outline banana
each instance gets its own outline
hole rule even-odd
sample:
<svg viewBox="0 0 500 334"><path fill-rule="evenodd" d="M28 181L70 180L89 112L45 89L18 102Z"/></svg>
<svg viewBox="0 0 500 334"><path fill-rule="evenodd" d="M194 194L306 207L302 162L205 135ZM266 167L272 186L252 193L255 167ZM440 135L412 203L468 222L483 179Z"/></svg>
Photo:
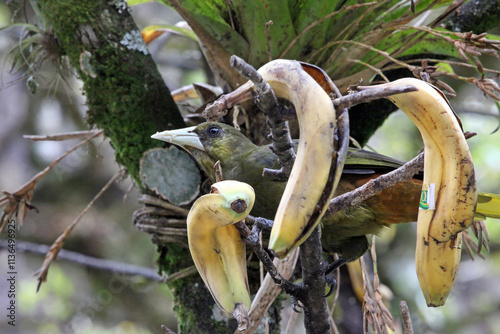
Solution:
<svg viewBox="0 0 500 334"><path fill-rule="evenodd" d="M417 225L416 268L420 285L428 306L436 307L444 304L457 276L461 254L462 231L468 228L473 220L477 199L474 167L468 146L460 122L443 94L435 87L423 81L412 78L405 78L377 87L385 87L401 85L414 85L418 91L391 96L387 98L397 105L415 123L422 135L425 155L423 188Z"/></svg>
<svg viewBox="0 0 500 334"><path fill-rule="evenodd" d="M289 251L298 246L307 238L320 221L326 209L338 182L338 178L334 178L336 164L331 162L336 160L335 146L336 116L332 101L326 92L322 88L302 67L301 62L278 59L270 62L261 67L258 71L266 82L272 87L277 97L286 99L292 102L295 108L299 124L300 136L298 149L295 161L287 184L276 213L270 237L269 248L280 258L284 257Z"/></svg>
<svg viewBox="0 0 500 334"><path fill-rule="evenodd" d="M478 198L475 217L474 216L475 220L485 220L487 217L500 219L500 195L487 193L478 193Z"/></svg>
<svg viewBox="0 0 500 334"><path fill-rule="evenodd" d="M188 214L187 223L188 242L190 251L196 267L203 280L216 302L227 315L238 318L242 315L247 318L251 302L249 292L247 275L245 245L241 239L240 235L234 224L242 220L248 215L252 208L255 200L255 196L253 188L247 184L237 181L222 181L212 185L212 193L203 196L196 200Z"/></svg>

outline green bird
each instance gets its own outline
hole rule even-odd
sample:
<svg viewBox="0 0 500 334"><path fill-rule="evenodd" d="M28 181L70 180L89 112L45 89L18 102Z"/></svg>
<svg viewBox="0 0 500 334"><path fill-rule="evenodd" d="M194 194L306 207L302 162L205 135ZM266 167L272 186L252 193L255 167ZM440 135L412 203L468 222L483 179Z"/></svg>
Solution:
<svg viewBox="0 0 500 334"><path fill-rule="evenodd" d="M193 156L212 182L216 182L214 164L220 160L224 180L236 180L247 183L255 189L256 199L251 215L273 220L287 182L269 179L262 176L263 168L277 169L280 167L276 156L268 146L257 146L234 127L221 123L207 122L194 127L162 132L151 137L180 146ZM341 258L347 262L353 261L365 253L369 245L366 235L380 233L383 228L394 224L412 222L416 221L422 186L422 175L420 174L409 180L397 184L364 201L361 205L337 212L322 219L322 243L324 250L330 253L338 253ZM371 180L400 167L403 163L395 159L365 150L349 148L342 176L336 191L335 196L354 190ZM476 214L480 218L489 217L500 218L500 196L489 194L480 194Z"/></svg>

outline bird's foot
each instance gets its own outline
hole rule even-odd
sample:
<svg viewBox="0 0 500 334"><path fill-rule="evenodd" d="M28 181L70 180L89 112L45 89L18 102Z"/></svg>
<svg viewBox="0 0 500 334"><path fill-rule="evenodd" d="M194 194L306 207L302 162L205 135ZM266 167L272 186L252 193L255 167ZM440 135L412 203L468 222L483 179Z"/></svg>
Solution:
<svg viewBox="0 0 500 334"><path fill-rule="evenodd" d="M291 305L294 312L298 313L302 313L301 309L303 308L302 304L300 302L296 297L292 296L292 305Z"/></svg>
<svg viewBox="0 0 500 334"><path fill-rule="evenodd" d="M335 290L337 282L338 281L334 278L328 275L325 276L325 281L328 286L329 290L325 296L325 298L326 298L332 295Z"/></svg>

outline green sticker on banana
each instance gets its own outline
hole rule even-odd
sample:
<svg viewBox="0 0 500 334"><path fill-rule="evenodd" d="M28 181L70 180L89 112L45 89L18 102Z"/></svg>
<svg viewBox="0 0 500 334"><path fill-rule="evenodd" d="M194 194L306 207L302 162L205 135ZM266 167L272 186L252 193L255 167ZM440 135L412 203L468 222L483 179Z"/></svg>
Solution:
<svg viewBox="0 0 500 334"><path fill-rule="evenodd" d="M419 208L423 210L434 210L435 208L435 185L436 184L433 183L429 184L424 184L422 187L421 197L420 199Z"/></svg>

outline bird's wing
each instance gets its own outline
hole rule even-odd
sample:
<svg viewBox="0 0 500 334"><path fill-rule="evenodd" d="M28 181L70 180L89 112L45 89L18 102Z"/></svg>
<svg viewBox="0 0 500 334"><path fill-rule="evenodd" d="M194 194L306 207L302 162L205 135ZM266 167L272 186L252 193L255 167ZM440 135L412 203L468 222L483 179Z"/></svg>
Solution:
<svg viewBox="0 0 500 334"><path fill-rule="evenodd" d="M349 148L343 172L347 174L363 174L386 173L402 166L404 163L398 160L373 152L361 149Z"/></svg>

